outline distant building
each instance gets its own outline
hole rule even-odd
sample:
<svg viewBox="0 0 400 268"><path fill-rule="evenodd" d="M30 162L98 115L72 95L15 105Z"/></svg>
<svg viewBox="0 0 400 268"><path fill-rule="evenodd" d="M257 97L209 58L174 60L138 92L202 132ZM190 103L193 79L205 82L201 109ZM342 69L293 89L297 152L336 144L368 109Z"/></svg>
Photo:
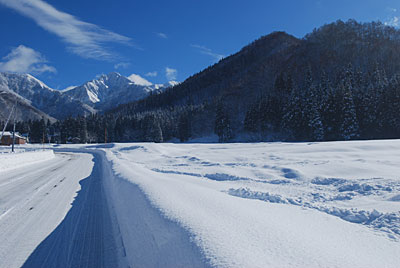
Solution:
<svg viewBox="0 0 400 268"><path fill-rule="evenodd" d="M70 142L74 144L80 144L81 143L80 138L76 137L75 137L71 139L70 138Z"/></svg>
<svg viewBox="0 0 400 268"><path fill-rule="evenodd" d="M0 145L5 145L7 146L12 144L13 140L13 133L11 132L6 131L2 137L0 143ZM27 139L28 138L24 137L17 132L15 134L15 144L26 144L27 140Z"/></svg>
<svg viewBox="0 0 400 268"><path fill-rule="evenodd" d="M28 142L29 144L29 133L24 133L20 135L25 138L27 144Z"/></svg>

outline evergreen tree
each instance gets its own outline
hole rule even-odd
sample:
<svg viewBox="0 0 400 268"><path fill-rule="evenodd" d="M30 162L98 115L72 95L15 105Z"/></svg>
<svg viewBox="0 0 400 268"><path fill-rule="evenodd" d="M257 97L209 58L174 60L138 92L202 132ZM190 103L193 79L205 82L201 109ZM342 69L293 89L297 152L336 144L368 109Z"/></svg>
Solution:
<svg viewBox="0 0 400 268"><path fill-rule="evenodd" d="M308 100L309 100L307 108L308 125L310 130L310 138L313 140L320 141L324 140L324 128L321 117L320 113L322 101L322 99L315 85L311 85L311 89L310 87L309 92Z"/></svg>
<svg viewBox="0 0 400 268"><path fill-rule="evenodd" d="M257 132L259 128L258 127L259 122L258 117L259 113L258 106L253 104L246 113L244 123L244 130L248 132Z"/></svg>
<svg viewBox="0 0 400 268"><path fill-rule="evenodd" d="M282 121L282 128L289 140L293 140L302 139L304 130L304 125L308 125L304 118L303 110L302 99L297 89L293 89L289 100L287 104L284 108L284 113Z"/></svg>
<svg viewBox="0 0 400 268"><path fill-rule="evenodd" d="M232 139L233 137L230 120L228 116L224 106L222 102L217 103L215 125L214 130L215 134L217 134L219 138L219 142L226 142Z"/></svg>
<svg viewBox="0 0 400 268"><path fill-rule="evenodd" d="M392 81L390 89L391 94L390 99L391 101L390 106L390 110L389 108L390 113L388 116L388 121L393 130L393 138L397 138L400 137L400 84L400 75L396 75Z"/></svg>
<svg viewBox="0 0 400 268"><path fill-rule="evenodd" d="M178 133L180 141L183 142L188 141L191 136L191 125L190 118L188 113L182 113L179 118L178 129Z"/></svg>
<svg viewBox="0 0 400 268"><path fill-rule="evenodd" d="M78 121L77 121L80 126L79 129L79 138L81 143L87 143L88 136L87 125L86 118L84 117L78 117Z"/></svg>
<svg viewBox="0 0 400 268"><path fill-rule="evenodd" d="M358 124L356 112L353 100L351 88L351 84L348 82L342 86L343 92L343 104L342 109L343 119L341 127L341 133L344 140L348 140L358 138L359 136L359 126Z"/></svg>
<svg viewBox="0 0 400 268"><path fill-rule="evenodd" d="M146 120L145 125L146 126L145 133L145 141L159 142L163 142L163 135L161 127L159 122L154 114L151 114L147 116L146 115L145 120Z"/></svg>

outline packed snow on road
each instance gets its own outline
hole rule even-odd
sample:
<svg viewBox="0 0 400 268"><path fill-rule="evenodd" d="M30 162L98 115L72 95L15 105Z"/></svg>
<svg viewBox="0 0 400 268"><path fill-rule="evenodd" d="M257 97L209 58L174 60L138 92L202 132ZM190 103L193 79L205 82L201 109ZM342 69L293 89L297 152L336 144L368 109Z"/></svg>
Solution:
<svg viewBox="0 0 400 268"><path fill-rule="evenodd" d="M0 241L0 267L34 267L40 263L44 267L128 267L369 267L399 267L400 249L400 140L368 141L305 143L163 144L143 143L96 145L68 145L54 147L54 157L14 169L0 170Z"/></svg>

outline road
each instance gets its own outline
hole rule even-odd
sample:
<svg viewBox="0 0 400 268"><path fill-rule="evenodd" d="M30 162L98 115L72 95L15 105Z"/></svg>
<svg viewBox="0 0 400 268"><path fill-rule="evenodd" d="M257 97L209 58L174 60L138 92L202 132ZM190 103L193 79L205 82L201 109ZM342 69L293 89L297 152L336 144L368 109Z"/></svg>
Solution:
<svg viewBox="0 0 400 268"><path fill-rule="evenodd" d="M164 217L157 208L153 207L145 195L138 187L115 174L103 150L94 149L59 149L54 159L26 166L13 171L4 171L0 173L0 268L27 267L58 267L91 268L112 267L209 267L201 251L193 242L190 234L176 223Z"/></svg>
<svg viewBox="0 0 400 268"><path fill-rule="evenodd" d="M118 267L118 247L115 242L114 235L114 229L101 178L102 168L97 164L99 155L75 153L57 153L56 157L52 160L22 168L15 171L0 173L0 267Z"/></svg>

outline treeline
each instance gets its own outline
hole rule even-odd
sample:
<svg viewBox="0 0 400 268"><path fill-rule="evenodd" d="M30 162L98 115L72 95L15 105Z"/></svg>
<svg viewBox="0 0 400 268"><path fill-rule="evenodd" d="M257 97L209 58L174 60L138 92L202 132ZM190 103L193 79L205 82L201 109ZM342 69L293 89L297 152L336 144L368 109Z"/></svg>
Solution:
<svg viewBox="0 0 400 268"><path fill-rule="evenodd" d="M315 83L310 70L307 74L302 87L293 84L290 74L281 73L277 78L273 89L269 95L259 98L247 111L244 123L244 130L253 133L259 133L263 138L272 133L279 139L294 141L309 141L399 138L400 134L400 73L388 78L384 70L377 67L373 73L363 73L350 67L344 68L337 81L331 82L325 74Z"/></svg>
<svg viewBox="0 0 400 268"><path fill-rule="evenodd" d="M43 120L17 123L18 131L29 134L32 143L47 141L64 143L71 142L83 143L149 141L158 142L178 140L184 142L193 138L216 134L221 142L228 142L236 139L249 140L321 141L332 140L400 138L400 74L388 78L384 70L377 67L374 72L366 74L356 70L350 66L344 67L336 82L331 81L324 75L315 83L310 69L300 87L293 82L290 73L283 72L276 77L273 90L257 99L249 106L241 125L233 126L235 114L231 113L231 107L221 99L216 99L212 102L198 105L182 105L154 111L135 113L129 116L110 114L71 118L52 124Z"/></svg>
<svg viewBox="0 0 400 268"><path fill-rule="evenodd" d="M213 120L203 120L212 115L206 115L210 108L207 104L195 106L187 106L169 110L169 112L159 111L139 113L131 116L126 116L102 115L94 114L86 117L80 116L75 118L71 117L64 120L53 123L43 120L28 121L16 123L16 131L28 134L31 143L37 143L50 142L55 143L92 143L115 142L144 141L142 142L162 142L172 140L179 140L183 142L188 140L193 136L192 132L203 133L202 126L205 126L207 130L210 124L213 124ZM7 130L12 131L12 125L9 124ZM4 122L0 122L0 126L3 126Z"/></svg>

